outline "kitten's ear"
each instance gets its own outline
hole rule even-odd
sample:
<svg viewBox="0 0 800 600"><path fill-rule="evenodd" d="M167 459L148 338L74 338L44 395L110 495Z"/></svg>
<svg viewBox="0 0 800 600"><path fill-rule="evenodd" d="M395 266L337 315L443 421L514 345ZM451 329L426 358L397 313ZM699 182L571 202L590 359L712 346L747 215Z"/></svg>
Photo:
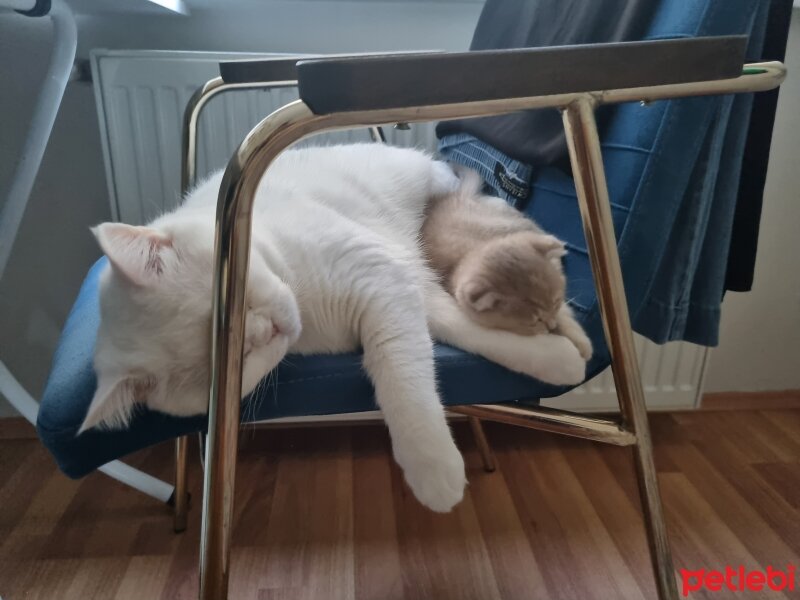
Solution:
<svg viewBox="0 0 800 600"><path fill-rule="evenodd" d="M536 248L545 255L546 259L559 259L566 255L567 251L564 242L563 242L554 236L547 234L544 234L535 236L533 243Z"/></svg>
<svg viewBox="0 0 800 600"><path fill-rule="evenodd" d="M467 301L473 310L479 312L483 312L496 309L502 303L502 296L494 291L476 284L468 285L465 296Z"/></svg>
<svg viewBox="0 0 800 600"><path fill-rule="evenodd" d="M115 271L134 284L142 286L153 283L162 273L169 257L174 256L171 240L159 231L151 228L127 225L119 223L104 223L93 228L92 231L104 253L109 259Z"/></svg>
<svg viewBox="0 0 800 600"><path fill-rule="evenodd" d="M109 428L121 428L127 426L137 403L143 402L145 393L152 388L153 379L143 376L122 375L124 376L107 376L98 380L98 386L78 434L94 427Z"/></svg>

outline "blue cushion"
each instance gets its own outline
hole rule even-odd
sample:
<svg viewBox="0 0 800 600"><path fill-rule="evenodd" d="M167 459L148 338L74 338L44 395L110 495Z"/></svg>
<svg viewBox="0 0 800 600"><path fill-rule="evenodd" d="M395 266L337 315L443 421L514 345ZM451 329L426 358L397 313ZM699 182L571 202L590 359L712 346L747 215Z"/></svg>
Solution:
<svg viewBox="0 0 800 600"><path fill-rule="evenodd" d="M117 431L93 430L77 435L96 388L92 360L99 321L98 279L107 259L101 259L90 270L64 328L53 362L51 373L42 398L37 427L41 439L55 457L62 471L72 477L81 477L107 462L147 446L185 434L207 430L206 416L179 418L144 409L136 415L129 429ZM293 416L321 415L372 410L376 409L372 386L362 369L360 354L351 353L338 355L292 356L280 366L276 384L260 391L258 396L246 399L242 409L243 420L251 421ZM439 385L443 401L450 405L523 400L556 395L564 391L512 372L481 358L439 343L435 348ZM603 367L598 360L595 372Z"/></svg>

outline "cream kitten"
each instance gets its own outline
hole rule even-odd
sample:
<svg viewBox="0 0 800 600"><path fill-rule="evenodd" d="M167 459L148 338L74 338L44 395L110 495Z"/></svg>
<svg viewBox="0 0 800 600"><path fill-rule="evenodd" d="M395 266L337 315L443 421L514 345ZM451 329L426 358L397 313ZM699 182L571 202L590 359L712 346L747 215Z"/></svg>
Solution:
<svg viewBox="0 0 800 600"><path fill-rule="evenodd" d="M476 171L461 170L462 183L454 193L432 199L428 206L422 232L425 253L433 269L441 276L444 287L453 295L461 308L477 322L485 327L502 329L524 335L532 335L552 332L569 337L587 361L592 355L592 343L574 318L571 310L564 300L566 284L560 259L566 254L564 244L552 235L547 234L534 222L499 198L481 194L482 181Z"/></svg>
<svg viewBox="0 0 800 600"><path fill-rule="evenodd" d="M449 511L462 497L465 481L464 463L452 439L436 389L432 336L552 384L576 384L584 378L585 364L574 345L559 335L527 337L482 327L464 315L427 265L420 250L419 235L428 198L453 191L459 182L449 167L421 152L376 143L286 151L273 164L257 189L253 219L243 374L244 396L290 352L305 354L363 351L363 365L371 380L391 436L394 455L417 499L435 511ZM207 412L207 398L215 208L222 176L219 172L190 193L180 207L143 227L106 223L93 230L111 265L102 275L100 287L101 321L94 358L99 385L81 429L126 426L137 403L174 415L193 415Z"/></svg>

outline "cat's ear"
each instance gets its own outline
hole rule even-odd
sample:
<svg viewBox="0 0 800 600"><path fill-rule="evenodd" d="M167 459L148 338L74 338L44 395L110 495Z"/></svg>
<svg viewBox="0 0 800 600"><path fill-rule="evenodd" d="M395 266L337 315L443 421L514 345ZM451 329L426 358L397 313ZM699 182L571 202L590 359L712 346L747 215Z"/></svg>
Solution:
<svg viewBox="0 0 800 600"><path fill-rule="evenodd" d="M533 238L533 243L536 248L545 255L546 259L559 259L566 255L567 251L564 242L563 242L554 236L547 234L541 234L543 235L538 235Z"/></svg>
<svg viewBox="0 0 800 600"><path fill-rule="evenodd" d="M104 223L93 228L92 231L105 255L107 256L115 271L134 284L142 286L154 283L163 272L170 256L174 256L171 239L155 229L118 223Z"/></svg>
<svg viewBox="0 0 800 600"><path fill-rule="evenodd" d="M484 312L496 309L502 304L502 296L498 293L492 290L482 286L473 284L468 286L466 290L465 297L471 308L477 312Z"/></svg>
<svg viewBox="0 0 800 600"><path fill-rule="evenodd" d="M144 395L153 387L153 380L145 376L122 375L120 376L105 376L98 381L98 386L83 422L78 432L79 434L94 427L109 428L119 428L127 426L137 404L144 402Z"/></svg>

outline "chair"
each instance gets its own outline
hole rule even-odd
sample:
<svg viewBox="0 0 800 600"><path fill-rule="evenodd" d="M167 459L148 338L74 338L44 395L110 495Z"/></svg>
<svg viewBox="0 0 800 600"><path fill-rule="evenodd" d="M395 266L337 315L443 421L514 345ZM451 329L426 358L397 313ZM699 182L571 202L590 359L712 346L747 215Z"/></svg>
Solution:
<svg viewBox="0 0 800 600"><path fill-rule="evenodd" d="M597 289L598 327L591 326L590 313L583 317L600 349L590 371L591 375L611 361L622 412L621 420L600 419L522 404L516 401L553 395L561 391L441 344L435 351L443 401L456 412L614 444L632 446L655 575L660 598L678 598L654 467L644 398L635 355L629 314L594 111L598 105L767 90L778 86L786 74L781 63L759 63L743 67L745 36L721 37L492 52L418 54L302 60L295 67L301 98L266 117L245 139L226 168L219 199L213 307L211 382L208 417L180 419L154 413L142 413L127 432L90 431L75 437L96 385L91 362L98 319L96 279L104 261L92 267L65 327L42 404L38 426L41 437L67 475L81 476L103 463L156 442L208 429L200 565L202 599L226 598L239 415L250 414L249 398L241 405L241 378L236 366L241 355L251 208L256 185L272 160L285 148L314 133L344 128L500 114L523 109L551 107L562 109L588 256ZM253 417L258 419L374 409L371 389L356 355L297 357L281 371L275 390L269 387ZM256 86L273 79L274 60L221 64L221 85ZM490 81L475 81L470 74L483 72Z"/></svg>

